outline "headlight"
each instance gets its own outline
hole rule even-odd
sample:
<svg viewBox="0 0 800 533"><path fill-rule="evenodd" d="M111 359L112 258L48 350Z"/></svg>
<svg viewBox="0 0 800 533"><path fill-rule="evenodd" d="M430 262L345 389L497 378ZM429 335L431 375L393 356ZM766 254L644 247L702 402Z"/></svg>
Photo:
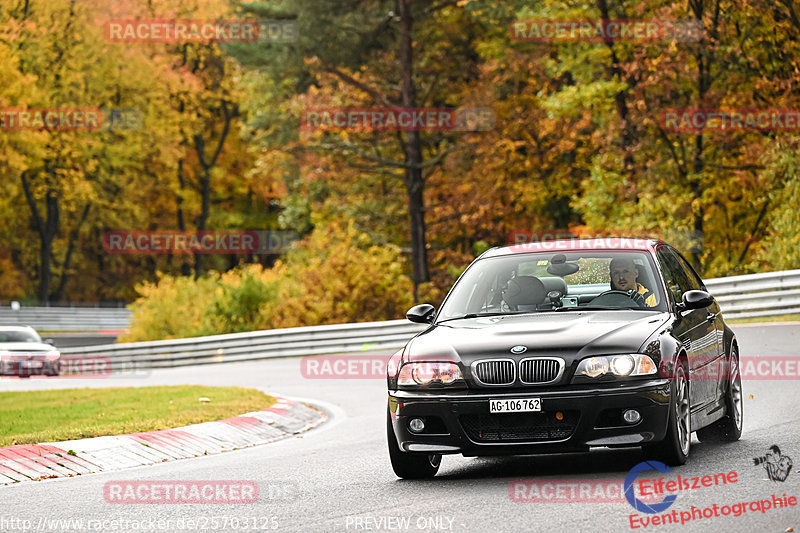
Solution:
<svg viewBox="0 0 800 533"><path fill-rule="evenodd" d="M606 374L609 369L609 363L606 357L593 357L582 361L579 365L577 373L592 377L597 377Z"/></svg>
<svg viewBox="0 0 800 533"><path fill-rule="evenodd" d="M459 367L455 363L447 362L422 362L420 363L407 363L401 369L398 378L398 385L402 386L406 385L428 385L432 383L436 383L446 385L459 381L464 381Z"/></svg>
<svg viewBox="0 0 800 533"><path fill-rule="evenodd" d="M611 359L610 365L613 372L618 375L626 376L631 374L635 367L636 363L633 357L629 355L622 356L618 356Z"/></svg>
<svg viewBox="0 0 800 533"><path fill-rule="evenodd" d="M580 362L576 371L576 375L582 375L594 378L610 373L617 376L630 376L651 375L656 373L657 369L655 363L649 356L641 354L622 354L624 355L602 356L592 357L585 359Z"/></svg>
<svg viewBox="0 0 800 533"><path fill-rule="evenodd" d="M387 364L387 379L391 380L396 378L398 369L398 365L400 361L403 350L401 349L391 356Z"/></svg>

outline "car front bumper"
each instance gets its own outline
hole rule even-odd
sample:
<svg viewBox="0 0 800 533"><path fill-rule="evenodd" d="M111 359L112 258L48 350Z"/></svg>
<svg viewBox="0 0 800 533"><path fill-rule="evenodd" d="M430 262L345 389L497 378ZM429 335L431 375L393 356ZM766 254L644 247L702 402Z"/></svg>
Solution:
<svg viewBox="0 0 800 533"><path fill-rule="evenodd" d="M389 409L395 434L401 451L421 453L460 453L466 456L579 452L588 451L591 447L612 446L634 446L662 440L665 436L669 411L670 381L665 379L654 379L630 384L614 384L606 386L576 386L554 390L480 390L464 389L419 391L401 390L389 391ZM489 414L489 399L541 398L542 413L517 413ZM636 409L642 416L636 424L625 423L621 416L625 409ZM422 418L426 426L422 433L411 432L408 423L413 418Z"/></svg>

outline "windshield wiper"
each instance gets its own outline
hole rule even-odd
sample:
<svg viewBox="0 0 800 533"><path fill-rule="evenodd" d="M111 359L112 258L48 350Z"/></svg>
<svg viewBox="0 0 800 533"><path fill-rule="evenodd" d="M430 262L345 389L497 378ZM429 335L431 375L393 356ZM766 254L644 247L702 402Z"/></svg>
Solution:
<svg viewBox="0 0 800 533"><path fill-rule="evenodd" d="M622 310L643 309L647 310L649 308L643 307L628 307L612 306L590 305L585 306L569 307L559 307L554 309L554 311L589 310Z"/></svg>
<svg viewBox="0 0 800 533"><path fill-rule="evenodd" d="M462 316L450 318L445 320L440 321L436 324L439 324L455 320L467 319L483 317L513 315L529 313L537 311L523 311L521 312L501 312L479 313L469 313Z"/></svg>

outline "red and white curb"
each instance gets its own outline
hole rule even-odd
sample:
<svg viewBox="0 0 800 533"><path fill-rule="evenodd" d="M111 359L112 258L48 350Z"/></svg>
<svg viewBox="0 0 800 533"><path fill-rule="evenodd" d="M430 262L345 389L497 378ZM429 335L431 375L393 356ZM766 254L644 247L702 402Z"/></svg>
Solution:
<svg viewBox="0 0 800 533"><path fill-rule="evenodd" d="M203 423L172 429L115 436L107 436L61 442L0 447L0 485L8 485L25 481L74 476L83 474L114 470L212 454L273 442L311 429L328 418L325 414L306 405L276 396L276 402L272 407L223 420Z"/></svg>

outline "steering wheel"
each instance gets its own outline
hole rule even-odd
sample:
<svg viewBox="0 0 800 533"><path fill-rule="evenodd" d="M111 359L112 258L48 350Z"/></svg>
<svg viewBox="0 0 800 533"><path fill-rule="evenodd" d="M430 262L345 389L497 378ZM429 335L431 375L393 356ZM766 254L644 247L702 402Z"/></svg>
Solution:
<svg viewBox="0 0 800 533"><path fill-rule="evenodd" d="M643 295L632 289L628 291L620 290L616 290L612 289L604 292L599 295L592 300L592 302L606 295L619 295L624 296L632 300L640 307L645 307L646 303Z"/></svg>

